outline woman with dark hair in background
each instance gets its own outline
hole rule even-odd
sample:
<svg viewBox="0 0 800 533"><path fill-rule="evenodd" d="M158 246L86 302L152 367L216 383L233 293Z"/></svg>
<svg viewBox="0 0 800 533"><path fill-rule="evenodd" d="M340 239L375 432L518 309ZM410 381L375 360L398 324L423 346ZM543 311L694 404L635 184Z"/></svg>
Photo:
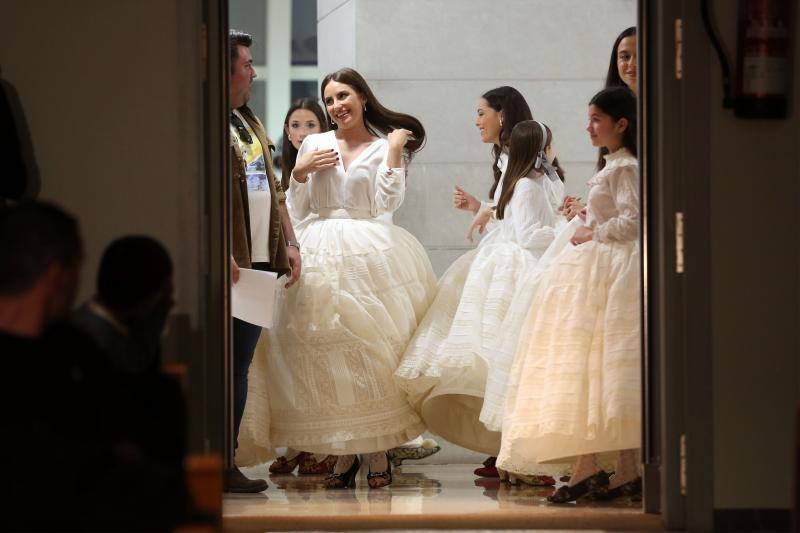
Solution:
<svg viewBox="0 0 800 533"><path fill-rule="evenodd" d="M392 377L407 343L434 296L436 279L424 248L408 231L376 217L396 210L404 200L408 162L425 142L425 129L416 118L384 108L361 75L352 69L342 69L325 77L320 90L332 131L307 136L300 147L288 190L288 205L293 217L304 221L296 227L305 267L296 288L287 291L276 328L270 329L270 354L250 376L251 386L262 388L261 425L269 425L269 438L251 444L269 450L272 444L339 456L333 472L325 481L326 488L353 487L360 464L357 454L367 454L369 487L378 488L391 484L392 477L386 451L421 435L425 427ZM298 167L308 154L314 154L305 170Z"/></svg>
<svg viewBox="0 0 800 533"><path fill-rule="evenodd" d="M533 119L531 109L519 91L509 86L502 86L485 92L478 102L477 115L475 124L480 132L481 139L484 143L491 144L494 161L492 168L493 174L493 181L489 193L489 201L480 201L475 197L463 190L460 186L456 186L453 193L454 207L471 212L475 216L482 208L486 209L496 204L502 189L502 180L508 160L507 145L513 129L520 121Z"/></svg>
<svg viewBox="0 0 800 533"><path fill-rule="evenodd" d="M562 504L587 495L601 499L642 494L636 453L641 441L640 305L641 295L639 260L640 190L636 143L636 97L627 87L609 87L590 100L588 130L593 145L601 149L604 156L591 180L586 221L570 238L573 245L560 252L543 277L525 321L509 379L498 466L509 472L537 472L540 464L575 459L569 484L558 489L548 500ZM618 462L612 479L599 465L598 453L615 452Z"/></svg>
<svg viewBox="0 0 800 533"><path fill-rule="evenodd" d="M629 27L620 33L613 45L606 80L605 87L627 86L633 93L638 93L637 86L637 36L636 27Z"/></svg>
<svg viewBox="0 0 800 533"><path fill-rule="evenodd" d="M282 171L282 184L284 191L288 189L292 172L299 163L301 171L308 172L307 168L312 161L315 154L311 152L307 153L302 161L297 161L298 150L307 135L329 131L328 124L322 109L315 99L309 98L302 98L295 101L288 111L285 117L280 164Z"/></svg>

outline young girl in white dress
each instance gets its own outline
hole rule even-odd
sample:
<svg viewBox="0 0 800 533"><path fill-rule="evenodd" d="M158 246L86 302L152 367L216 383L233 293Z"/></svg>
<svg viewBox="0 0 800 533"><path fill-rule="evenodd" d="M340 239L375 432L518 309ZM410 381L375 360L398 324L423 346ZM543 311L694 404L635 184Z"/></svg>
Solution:
<svg viewBox="0 0 800 533"><path fill-rule="evenodd" d="M636 99L628 88L616 87L602 90L590 101L588 130L592 143L606 152L591 180L585 224L573 232L572 245L557 256L541 281L522 332L509 379L498 468L523 473L538 470L540 463L575 459L569 486L560 487L549 501L563 503L588 495L602 499L641 491L636 454L641 438L640 407L641 384L640 365L640 312L641 292L639 258L640 203L638 166L636 156ZM615 452L618 461L613 479L599 467L598 453Z"/></svg>
<svg viewBox="0 0 800 533"><path fill-rule="evenodd" d="M500 331L500 326L510 305L518 295L517 279L535 268L538 259L554 238L557 218L549 190L554 180L561 184L558 174L550 177L544 173L545 150L549 130L538 121L521 121L515 126L508 142L509 159L496 208L496 225L481 242L477 250L458 260L442 277L436 299L411 341L395 374L431 431L463 447L495 455L499 449L500 437L496 430L488 430L479 420L487 385L487 375L495 365L508 369L512 360L498 360L494 351L488 349L498 336L515 335L518 327ZM495 385L504 389L505 383Z"/></svg>
<svg viewBox="0 0 800 533"><path fill-rule="evenodd" d="M288 191L288 206L294 218L304 221L295 228L302 251L303 271L295 289L287 290L279 321L270 332L269 352L256 376L251 370L250 379L262 392L263 414L257 423L269 428L268 438L246 443L266 450L274 446L287 446L313 453L338 455L334 471L325 481L326 488L353 487L360 462L355 454L366 454L369 465L368 484L373 489L391 484L391 472L385 451L417 437L426 428L392 377L403 351L435 294L436 278L422 245L409 233L377 216L395 211L403 202L406 186L406 169L410 154L420 149L426 136L421 123L413 117L386 109L376 98L361 75L351 69L342 69L325 77L320 90L333 131L305 137L297 157L307 163L302 173L295 167Z"/></svg>

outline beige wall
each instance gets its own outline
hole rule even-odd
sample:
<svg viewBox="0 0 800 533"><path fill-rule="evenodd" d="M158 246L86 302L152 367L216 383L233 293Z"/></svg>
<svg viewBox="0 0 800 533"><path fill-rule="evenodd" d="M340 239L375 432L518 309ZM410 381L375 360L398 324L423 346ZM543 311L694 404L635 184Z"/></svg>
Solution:
<svg viewBox="0 0 800 533"><path fill-rule="evenodd" d="M800 244L797 231L797 203L800 196L800 121L797 110L800 99L800 54L795 55L792 117L781 121L749 121L733 118L732 112L722 109L720 71L715 57L709 77L711 92L711 192L712 316L714 376L715 502L716 508L789 508L794 459L794 418L800 397L800 329L798 271ZM736 3L714 1L717 23L727 48L734 52L736 39Z"/></svg>
<svg viewBox="0 0 800 533"><path fill-rule="evenodd" d="M403 0L318 0L319 36L319 70L322 75L347 65L362 72L383 105L418 116L427 130L427 144L412 163L405 201L394 217L394 222L412 232L424 245L439 276L458 257L471 248L465 236L471 217L452 208L451 194L456 183L480 198L486 199L493 180L491 146L482 143L474 124L476 107L481 94L500 85L513 85L526 97L535 118L548 124L554 132L554 146L567 173L566 192L586 198L586 182L594 172L596 153L585 131L587 101L603 87L612 44L620 31L636 23L636 0Z"/></svg>
<svg viewBox="0 0 800 533"><path fill-rule="evenodd" d="M79 217L86 246L86 261L80 294L83 299L93 292L96 269L102 250L113 238L130 233L154 235L168 247L175 262L177 311L197 319L201 303L200 282L201 277L200 210L202 197L201 94L199 35L200 10L189 0L71 0L4 0L0 20L0 76L16 88L27 117L42 180L41 198L56 202Z"/></svg>

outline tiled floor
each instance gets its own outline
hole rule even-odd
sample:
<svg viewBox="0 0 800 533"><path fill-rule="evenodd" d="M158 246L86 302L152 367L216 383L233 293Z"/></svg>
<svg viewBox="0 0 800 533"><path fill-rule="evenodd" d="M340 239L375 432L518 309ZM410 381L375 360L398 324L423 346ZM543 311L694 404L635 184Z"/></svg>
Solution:
<svg viewBox="0 0 800 533"><path fill-rule="evenodd" d="M660 530L660 516L643 514L639 505L626 501L598 504L572 504L559 506L546 503L546 498L555 489L505 485L496 479L477 479L471 474L476 465L406 465L394 471L394 482L389 488L369 490L362 470L356 489L326 490L321 487L323 476L305 476L285 475L269 477L270 486L266 492L254 495L226 495L223 504L224 525L226 530L239 531L426 529L505 529ZM266 466L242 470L249 476L268 478Z"/></svg>

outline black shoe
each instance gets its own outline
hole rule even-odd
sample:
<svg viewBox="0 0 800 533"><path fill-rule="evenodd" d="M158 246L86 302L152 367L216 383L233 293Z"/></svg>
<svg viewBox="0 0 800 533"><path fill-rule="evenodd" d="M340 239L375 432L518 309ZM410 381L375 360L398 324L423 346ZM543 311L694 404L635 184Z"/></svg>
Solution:
<svg viewBox="0 0 800 533"><path fill-rule="evenodd" d="M387 454L387 464L388 470L381 472L374 472L369 471L367 477L367 481L370 488L373 489L381 488L390 485L392 482L392 466Z"/></svg>
<svg viewBox="0 0 800 533"><path fill-rule="evenodd" d="M233 467L225 472L225 478L224 491L232 493L258 493L267 489L268 485L266 481L262 479L248 479L237 467Z"/></svg>
<svg viewBox="0 0 800 533"><path fill-rule="evenodd" d="M334 473L330 474L325 478L324 483L325 488L330 489L355 488L355 479L360 466L359 458L356 456L353 461L353 462L347 471L343 473Z"/></svg>
<svg viewBox="0 0 800 533"><path fill-rule="evenodd" d="M641 499L642 493L642 477L638 477L630 481L608 490L603 499L610 500L622 497L629 497L632 501L636 501L637 499Z"/></svg>
<svg viewBox="0 0 800 533"><path fill-rule="evenodd" d="M609 476L606 472L601 470L595 474L586 478L573 486L562 486L551 496L547 498L550 503L566 503L575 501L582 497L587 496L598 498L603 498L608 491Z"/></svg>

